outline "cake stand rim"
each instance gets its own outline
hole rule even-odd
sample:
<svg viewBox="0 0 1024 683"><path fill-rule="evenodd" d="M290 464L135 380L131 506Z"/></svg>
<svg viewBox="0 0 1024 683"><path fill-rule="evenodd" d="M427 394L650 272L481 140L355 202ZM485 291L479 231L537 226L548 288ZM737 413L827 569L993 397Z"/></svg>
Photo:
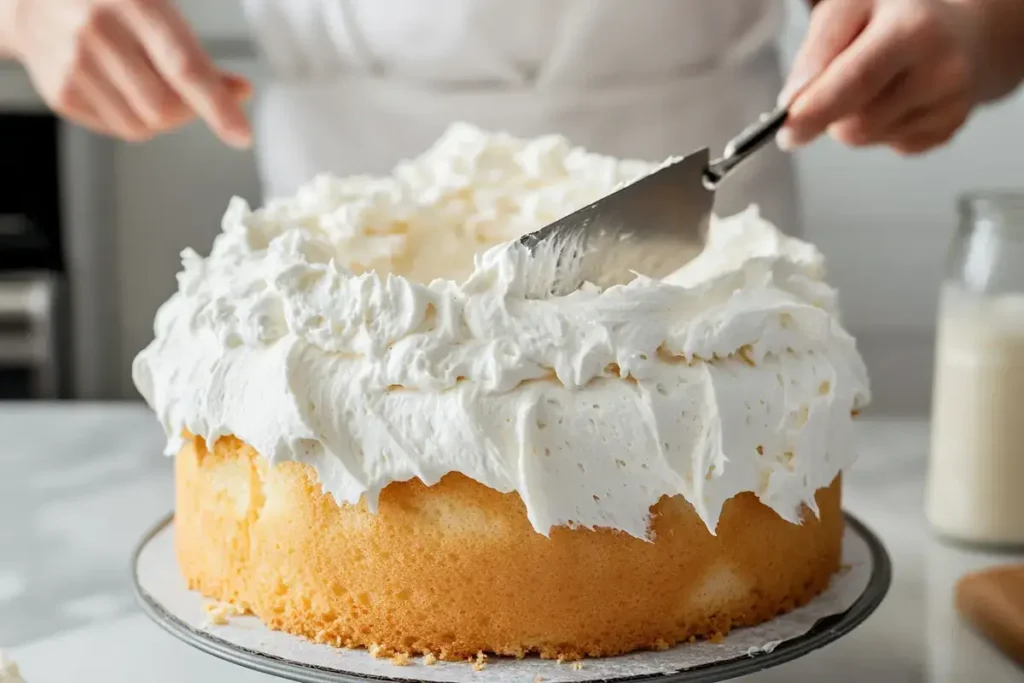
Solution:
<svg viewBox="0 0 1024 683"><path fill-rule="evenodd" d="M846 611L820 619L805 634L784 641L770 652L736 657L674 672L588 680L579 683L645 683L649 681L664 683L713 683L759 672L798 659L843 637L860 625L877 609L888 593L892 580L892 565L890 556L881 540L870 528L851 513L843 510L844 520L867 545L872 563L871 574L863 591ZM323 668L296 662L242 647L186 622L168 611L141 585L138 569L140 557L150 542L173 522L174 514L170 511L146 531L134 548L131 557L131 583L133 593L143 612L166 632L198 650L234 664L269 675L299 683L418 683L415 679L374 676Z"/></svg>

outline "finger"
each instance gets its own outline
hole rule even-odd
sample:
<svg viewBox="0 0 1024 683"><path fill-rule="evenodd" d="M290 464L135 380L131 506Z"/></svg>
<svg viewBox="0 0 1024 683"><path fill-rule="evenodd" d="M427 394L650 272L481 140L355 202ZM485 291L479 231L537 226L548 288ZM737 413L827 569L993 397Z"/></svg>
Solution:
<svg viewBox="0 0 1024 683"><path fill-rule="evenodd" d="M925 134L931 131L936 131L940 132L958 128L966 122L970 111L970 105L968 100L959 93L936 100L924 106L919 107L900 120L895 127L894 135L898 136L907 135L911 136Z"/></svg>
<svg viewBox="0 0 1024 683"><path fill-rule="evenodd" d="M849 48L833 60L821 75L809 84L790 106L787 123L792 143L798 145L808 143L822 133L832 123L858 111L878 96L887 85L898 77L908 67L913 51L907 48L900 31L892 23L878 22L868 27Z"/></svg>
<svg viewBox="0 0 1024 683"><path fill-rule="evenodd" d="M948 142L969 118L970 108L969 100L958 94L938 100L927 106L916 109L901 120L889 138L889 144L898 151L908 154L918 154Z"/></svg>
<svg viewBox="0 0 1024 683"><path fill-rule="evenodd" d="M126 17L145 46L156 69L175 89L183 99L210 127L222 140L234 146L247 147L251 142L251 130L243 109L220 77L220 73L202 49L191 30L172 5L163 2L133 3L126 11Z"/></svg>
<svg viewBox="0 0 1024 683"><path fill-rule="evenodd" d="M959 98L969 99L970 89L966 68L959 57L951 56L932 65L929 61L898 78L883 90L881 94L861 112L845 118L829 127L829 132L840 141L853 146L885 141L904 120L940 101Z"/></svg>
<svg viewBox="0 0 1024 683"><path fill-rule="evenodd" d="M65 94L62 99L60 110L62 116L93 132L104 135L114 135L113 131L108 127L104 125L99 115L78 89L72 89Z"/></svg>
<svg viewBox="0 0 1024 683"><path fill-rule="evenodd" d="M252 86L246 79L239 77L235 77L229 73L221 77L225 84L232 94L239 102L245 102L251 97L252 91ZM195 112L182 101L181 98L176 96L181 108L175 108L168 116L168 128L174 128L179 127L195 118Z"/></svg>
<svg viewBox="0 0 1024 683"><path fill-rule="evenodd" d="M90 58L83 61L83 73L80 79L79 87L82 97L92 110L96 112L102 124L114 134L127 140L138 141L148 139L151 135L150 130L134 111L124 96Z"/></svg>
<svg viewBox="0 0 1024 683"><path fill-rule="evenodd" d="M943 140L933 135L919 136L911 138L903 138L896 142L889 143L889 146L898 153L905 156L917 156L933 150L943 144Z"/></svg>
<svg viewBox="0 0 1024 683"><path fill-rule="evenodd" d="M225 84L234 97L242 101L246 101L251 98L253 91L253 85L245 78L237 74L226 73L222 77Z"/></svg>
<svg viewBox="0 0 1024 683"><path fill-rule="evenodd" d="M890 81L874 99L861 111L843 118L829 125L828 133L839 142L852 146L864 146L885 141L896 122L920 105L927 93L922 93L916 79L910 72L903 72Z"/></svg>
<svg viewBox="0 0 1024 683"><path fill-rule="evenodd" d="M796 56L788 79L778 98L780 106L788 106L792 100L806 84L821 73L833 59L845 50L863 30L867 26L870 15L870 3L851 0L825 0L816 5L812 11L807 34Z"/></svg>
<svg viewBox="0 0 1024 683"><path fill-rule="evenodd" d="M169 130L178 128L196 119L196 115L194 111L184 103L180 107L168 112L166 126L164 130Z"/></svg>
<svg viewBox="0 0 1024 683"><path fill-rule="evenodd" d="M116 17L112 16L97 28L94 51L97 64L111 82L122 94L132 109L151 131L162 131L187 108L179 96L155 70L147 55L132 33Z"/></svg>

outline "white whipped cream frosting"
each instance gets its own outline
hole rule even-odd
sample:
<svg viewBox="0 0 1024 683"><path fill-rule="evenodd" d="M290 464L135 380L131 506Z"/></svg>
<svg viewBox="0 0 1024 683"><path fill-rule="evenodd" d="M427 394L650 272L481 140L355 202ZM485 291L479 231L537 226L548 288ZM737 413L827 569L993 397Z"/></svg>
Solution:
<svg viewBox="0 0 1024 683"><path fill-rule="evenodd" d="M684 495L713 533L725 500L749 490L786 520L798 522L803 504L815 510L814 493L852 463L851 413L869 400L866 371L853 340L837 320L835 291L823 282L823 258L813 246L784 236L752 208L734 217L713 220L707 249L697 259L661 281L643 276L603 291L589 285L569 295L540 300L523 295L537 264L514 238L584 205L659 165L601 157L570 146L560 137L521 140L459 124L420 158L401 163L390 178L318 178L296 195L253 212L240 198L232 201L208 258L186 249L177 292L157 312L154 341L134 360L134 381L168 433L168 453L178 452L184 429L210 442L235 434L272 462L295 460L313 466L323 487L340 503L364 501L371 510L387 484L417 477L429 485L456 471L498 491L519 493L535 530L546 535L555 525L606 527L647 539L651 506L663 496Z"/></svg>
<svg viewBox="0 0 1024 683"><path fill-rule="evenodd" d="M20 675L18 667L14 661L6 656L3 651L0 651L0 683L25 683Z"/></svg>

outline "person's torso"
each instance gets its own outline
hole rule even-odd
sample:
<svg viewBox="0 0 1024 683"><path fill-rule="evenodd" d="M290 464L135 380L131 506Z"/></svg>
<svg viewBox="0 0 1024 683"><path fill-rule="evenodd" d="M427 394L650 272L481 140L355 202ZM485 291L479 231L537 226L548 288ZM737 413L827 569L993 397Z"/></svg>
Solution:
<svg viewBox="0 0 1024 683"><path fill-rule="evenodd" d="M253 32L274 79L262 98L257 124L261 166L268 194L289 194L317 173L385 173L399 160L422 152L453 121L464 120L484 128L528 136L559 132L572 142L601 153L655 160L706 145L716 149L772 105L781 83L774 43L783 15L781 0L430 0L244 0ZM769 152L750 166L779 166L779 156ZM790 193L791 179L786 176L782 193Z"/></svg>
<svg viewBox="0 0 1024 683"><path fill-rule="evenodd" d="M775 39L783 13L779 0L516 0L244 0L253 31L276 76L285 79L318 79L354 72L448 86L496 84L595 85L629 79L670 77L683 72L700 73L744 60Z"/></svg>

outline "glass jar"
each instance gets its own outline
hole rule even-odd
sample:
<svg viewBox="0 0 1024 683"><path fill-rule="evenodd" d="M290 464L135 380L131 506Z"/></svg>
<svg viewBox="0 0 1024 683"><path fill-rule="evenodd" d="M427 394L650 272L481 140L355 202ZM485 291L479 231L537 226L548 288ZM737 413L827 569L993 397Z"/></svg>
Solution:
<svg viewBox="0 0 1024 683"><path fill-rule="evenodd" d="M952 244L940 303L934 381L930 460L926 506L929 521L940 535L958 540L989 545L1024 545L1024 191L977 193L960 198L960 226Z"/></svg>

